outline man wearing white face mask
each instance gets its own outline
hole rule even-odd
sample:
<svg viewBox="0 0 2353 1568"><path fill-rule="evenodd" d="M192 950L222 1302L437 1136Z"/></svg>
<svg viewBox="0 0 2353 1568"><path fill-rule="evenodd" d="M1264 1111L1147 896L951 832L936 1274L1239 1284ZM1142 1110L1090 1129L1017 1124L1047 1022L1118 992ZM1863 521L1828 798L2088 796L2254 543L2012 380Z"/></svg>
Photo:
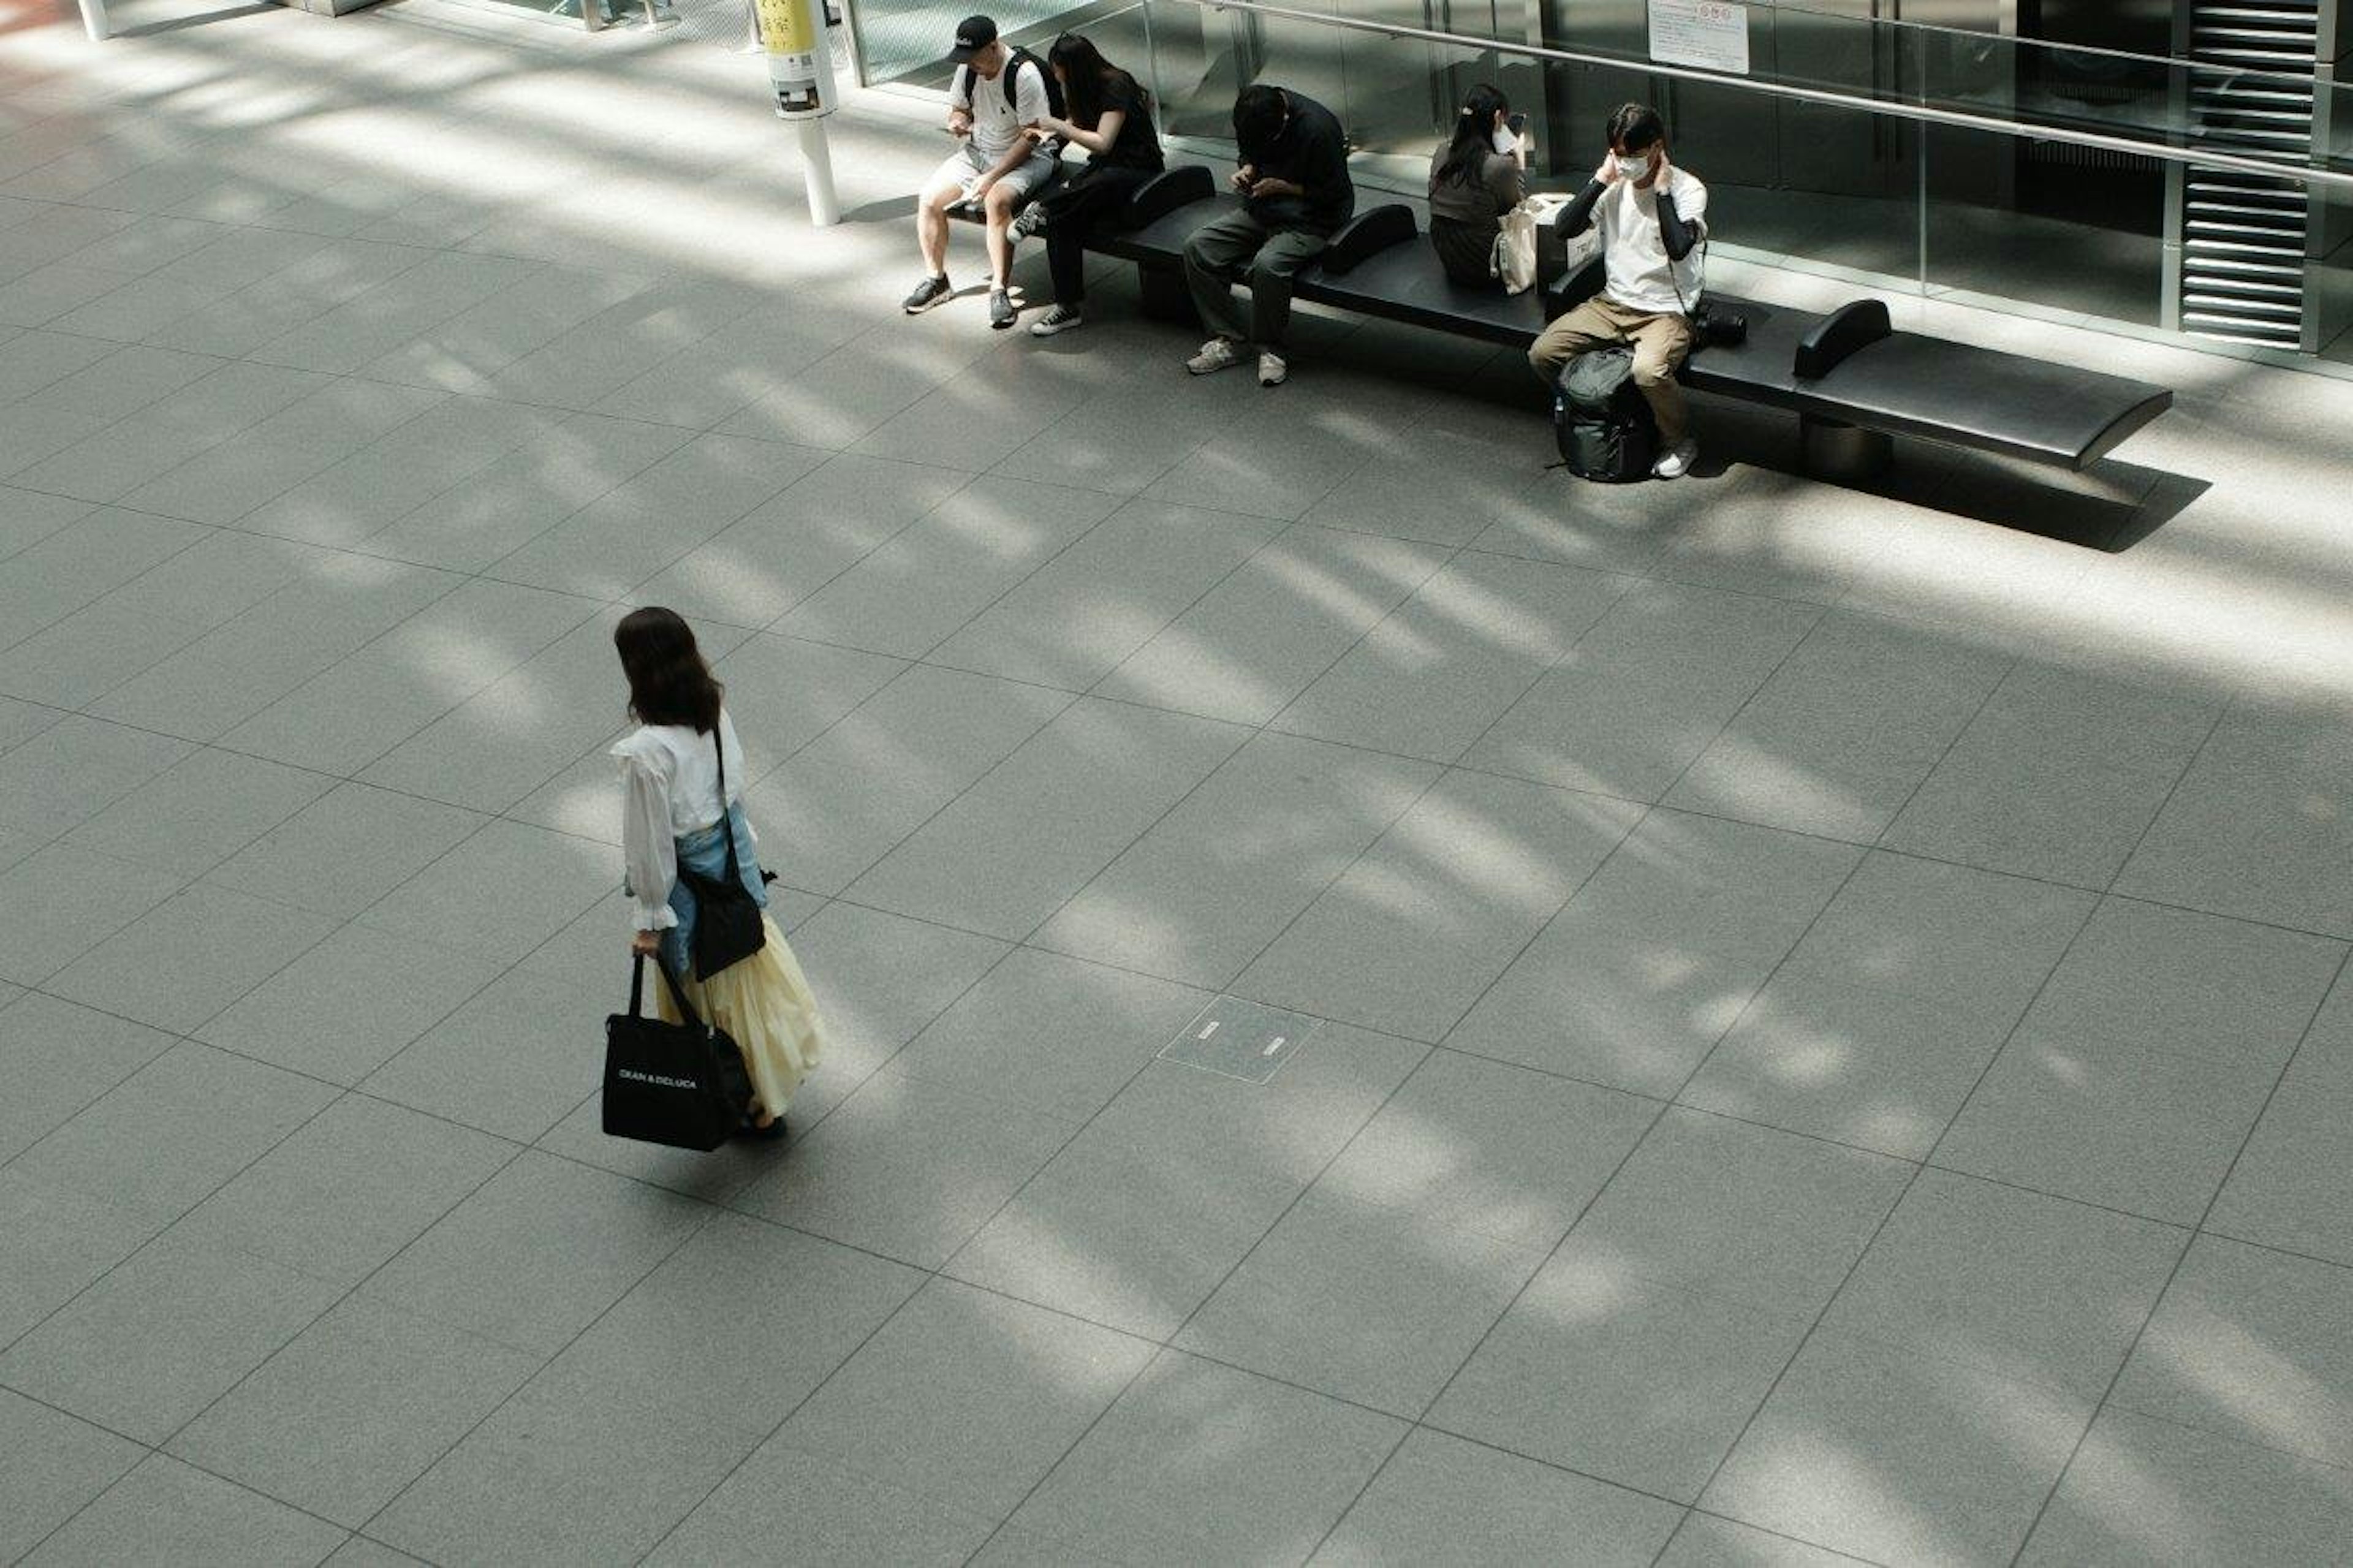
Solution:
<svg viewBox="0 0 2353 1568"><path fill-rule="evenodd" d="M1654 110L1629 103L1613 113L1609 127L1611 153L1587 186L1556 221L1556 232L1570 238L1599 224L1606 274L1604 291L1548 325L1530 351L1531 364L1547 385L1553 385L1570 359L1593 350L1626 344L1634 350L1633 378L1656 417L1662 451L1652 469L1660 478L1679 478L1697 458L1684 395L1674 376L1693 345L1689 310L1699 299L1702 284L1699 247L1705 237L1706 189L1696 178L1669 163L1663 122Z"/></svg>

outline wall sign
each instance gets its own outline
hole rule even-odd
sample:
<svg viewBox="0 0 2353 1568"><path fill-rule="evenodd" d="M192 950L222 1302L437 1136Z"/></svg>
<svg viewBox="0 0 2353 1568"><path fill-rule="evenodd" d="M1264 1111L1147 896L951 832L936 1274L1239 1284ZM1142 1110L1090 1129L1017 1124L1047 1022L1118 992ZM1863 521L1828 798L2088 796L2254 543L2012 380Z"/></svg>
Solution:
<svg viewBox="0 0 2353 1568"><path fill-rule="evenodd" d="M1712 0L1649 0L1649 53L1655 61L1746 75L1750 71L1747 5Z"/></svg>

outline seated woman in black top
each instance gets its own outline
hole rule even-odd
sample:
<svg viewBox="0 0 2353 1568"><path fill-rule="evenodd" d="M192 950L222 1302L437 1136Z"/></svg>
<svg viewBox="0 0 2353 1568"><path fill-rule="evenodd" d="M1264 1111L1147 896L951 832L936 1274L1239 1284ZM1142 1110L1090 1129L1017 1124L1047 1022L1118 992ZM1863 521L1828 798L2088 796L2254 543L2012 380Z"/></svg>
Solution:
<svg viewBox="0 0 2353 1568"><path fill-rule="evenodd" d="M1011 231L1017 240L1042 231L1046 237L1056 303L1029 331L1043 338L1081 326L1084 286L1083 247L1094 224L1115 217L1135 190L1165 168L1164 156L1152 122L1148 95L1130 74L1111 65L1086 37L1065 33L1052 45L1047 64L1062 84L1068 119L1047 116L1029 130L1034 139L1056 138L1090 152L1088 165L1077 175L1029 205L1016 220Z"/></svg>
<svg viewBox="0 0 2353 1568"><path fill-rule="evenodd" d="M1472 88L1461 110L1452 139L1434 154L1430 184L1430 237L1449 278L1460 286L1484 288L1500 287L1492 271L1492 258L1502 219L1525 199L1525 154L1507 125L1510 106L1499 89L1484 84Z"/></svg>

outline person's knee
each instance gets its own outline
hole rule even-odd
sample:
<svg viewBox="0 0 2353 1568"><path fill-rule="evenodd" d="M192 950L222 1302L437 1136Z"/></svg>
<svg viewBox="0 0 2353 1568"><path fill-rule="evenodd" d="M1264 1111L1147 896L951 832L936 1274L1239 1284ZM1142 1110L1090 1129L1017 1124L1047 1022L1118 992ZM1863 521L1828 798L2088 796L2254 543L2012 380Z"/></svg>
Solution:
<svg viewBox="0 0 2353 1568"><path fill-rule="evenodd" d="M1000 184L992 187L987 194L985 204L987 213L992 219L1008 220L1020 198L1020 193L1008 184Z"/></svg>
<svg viewBox="0 0 2353 1568"><path fill-rule="evenodd" d="M1647 392L1660 387L1672 384L1674 381L1673 365L1663 357L1639 355L1632 365L1632 377L1638 386Z"/></svg>

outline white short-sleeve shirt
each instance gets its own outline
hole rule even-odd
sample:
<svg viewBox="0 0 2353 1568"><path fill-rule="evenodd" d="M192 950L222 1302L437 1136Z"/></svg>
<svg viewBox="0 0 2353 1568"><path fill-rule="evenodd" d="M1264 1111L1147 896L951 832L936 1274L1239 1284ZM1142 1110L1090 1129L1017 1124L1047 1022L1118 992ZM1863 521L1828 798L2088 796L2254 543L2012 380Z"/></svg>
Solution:
<svg viewBox="0 0 2353 1568"><path fill-rule="evenodd" d="M1630 309L1659 314L1681 313L1698 301L1703 287L1702 252L1697 246L1680 262L1670 262L1660 230L1656 191L1638 189L1629 181L1609 184L1595 205L1595 220L1604 250L1607 298ZM1669 190L1681 220L1696 229L1704 227L1708 191L1699 180L1678 167L1672 171Z"/></svg>

